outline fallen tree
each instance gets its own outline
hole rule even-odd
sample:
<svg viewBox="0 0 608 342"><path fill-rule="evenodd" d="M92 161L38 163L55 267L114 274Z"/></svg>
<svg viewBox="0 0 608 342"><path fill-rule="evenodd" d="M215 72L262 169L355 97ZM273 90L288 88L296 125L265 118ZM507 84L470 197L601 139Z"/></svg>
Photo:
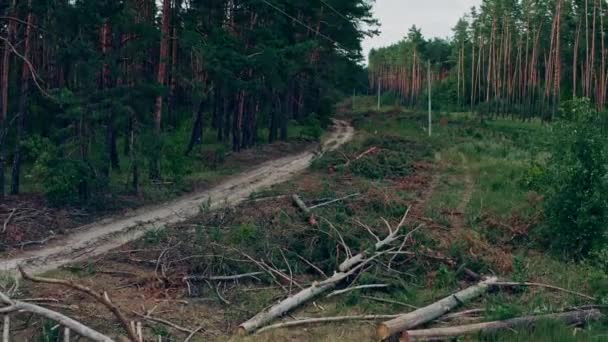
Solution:
<svg viewBox="0 0 608 342"><path fill-rule="evenodd" d="M603 316L599 310L595 309L590 310L574 311L562 313L533 316L520 317L501 321L495 321L458 326L407 331L402 333L400 341L404 342L419 341L439 341L446 340L460 336L469 335L482 332L487 333L503 330L510 329L530 327L541 321L552 320L558 321L568 325L582 325L589 321L598 320Z"/></svg>
<svg viewBox="0 0 608 342"><path fill-rule="evenodd" d="M456 307L481 295L486 292L491 284L496 282L497 278L493 277L485 280L475 285L458 292L427 306L405 314L391 320L384 322L378 326L377 334L380 339L384 340L401 332L418 326L436 319L450 311Z"/></svg>
<svg viewBox="0 0 608 342"><path fill-rule="evenodd" d="M0 303L7 305L0 308L0 313L5 314L13 312L26 312L41 316L53 321L73 331L81 336L85 337L94 341L103 342L113 342L114 340L107 336L100 333L69 317L55 311L33 304L17 300L11 299L0 291ZM8 341L9 334L8 323L8 314L5 317L5 328L3 332L3 340Z"/></svg>
<svg viewBox="0 0 608 342"><path fill-rule="evenodd" d="M300 319L282 323L279 323L267 326L259 330L258 333L266 331L275 329L284 328L307 325L327 323L345 322L354 321L362 321L379 320L393 318L399 315L363 315L361 316L347 316L327 317L304 319Z"/></svg>
<svg viewBox="0 0 608 342"><path fill-rule="evenodd" d="M400 231L404 226L408 213L408 209L397 226L393 229L389 226L389 233L386 238L378 242L371 248L356 255L350 257L340 264L334 275L320 282L313 283L310 287L306 288L259 313L245 322L239 325L239 334L243 335L247 334L251 334L275 319L282 316L303 304L332 289L349 277L359 271L375 259L389 251L396 249L395 247L389 248L393 243L401 238Z"/></svg>

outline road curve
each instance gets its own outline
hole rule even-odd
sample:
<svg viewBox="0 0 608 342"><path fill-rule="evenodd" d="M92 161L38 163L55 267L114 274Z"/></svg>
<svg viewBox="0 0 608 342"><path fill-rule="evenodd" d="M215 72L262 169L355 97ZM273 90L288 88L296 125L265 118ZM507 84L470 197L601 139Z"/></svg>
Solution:
<svg viewBox="0 0 608 342"><path fill-rule="evenodd" d="M23 252L16 257L0 260L0 272L4 271L16 274L17 265L21 265L30 272L36 274L47 272L58 268L66 264L82 260L105 253L130 241L140 238L146 231L186 220L199 214L202 205L210 205L211 209L227 205L234 206L246 199L254 192L286 181L307 168L315 157L322 153L335 149L351 140L354 135L354 128L345 121L335 120L333 130L324 138L320 148L307 150L298 154L269 161L230 178L211 189L191 194L173 201L149 207L144 207L128 214L99 221L74 229L70 234L39 249Z"/></svg>

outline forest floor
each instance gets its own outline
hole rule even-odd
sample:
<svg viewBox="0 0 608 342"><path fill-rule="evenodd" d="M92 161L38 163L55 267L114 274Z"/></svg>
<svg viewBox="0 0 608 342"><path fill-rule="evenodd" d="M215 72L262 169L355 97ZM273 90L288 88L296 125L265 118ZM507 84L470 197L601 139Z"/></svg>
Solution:
<svg viewBox="0 0 608 342"><path fill-rule="evenodd" d="M309 149L301 153L269 161L225 180L209 190L193 193L173 201L150 207L145 207L124 215L111 217L105 220L76 228L61 238L55 239L34 250L12 253L0 259L0 270L5 271L16 270L17 264L26 267L36 274L55 269L68 263L91 258L139 238L152 229L183 221L195 216L201 211L229 205L235 205L246 199L254 192L287 180L307 168L312 160L317 154L332 151L353 138L353 128L346 122L337 120L334 127L324 138L320 147Z"/></svg>
<svg viewBox="0 0 608 342"><path fill-rule="evenodd" d="M536 231L542 223L541 197L526 186L531 164L547 156L547 127L535 122L524 123L496 118L483 124L465 114L444 115L432 138L426 137L424 115L389 107L381 112L361 111L348 116L357 130L353 141L314 160L310 169L292 178L273 179L274 186L253 193L236 207L203 208L195 217L162 227L149 227L141 237L96 257L68 264L46 276L74 280L100 291L105 290L129 317L143 322L146 341L183 341L189 334L158 320L158 318L191 330L201 327L191 341L375 341L376 322L351 322L315 325L272 330L247 337L236 337L237 327L263 309L332 273L348 254L362 250L387 234L386 224L395 226L409 207L409 213L404 229L412 235L403 246L403 253L382 259L350 279L341 287L370 284L387 285L329 297L321 296L282 318L279 323L301 318L353 315L382 315L403 313L431 303L476 282L466 270L482 275L495 275L506 281L545 283L594 296L594 301L574 294L535 287L501 288L463 305L459 310L475 309L478 314L450 322L431 322L427 327L505 319L519 316L559 312L575 307L607 302L608 276L590 265L563 261L548 254L535 240ZM51 298L57 309L111 336L121 335L121 328L100 305L70 289L24 282L19 296ZM547 321L533 328L472 336L473 340L510 341L602 341L607 337L608 323L604 320L577 329ZM43 337L52 342L57 333L48 322L32 318L20 334ZM304 215L292 204L291 196L298 193L308 206L351 196L313 210L315 221ZM214 276L235 275L262 271L256 276L235 281L213 280ZM194 275L207 280L187 280Z"/></svg>

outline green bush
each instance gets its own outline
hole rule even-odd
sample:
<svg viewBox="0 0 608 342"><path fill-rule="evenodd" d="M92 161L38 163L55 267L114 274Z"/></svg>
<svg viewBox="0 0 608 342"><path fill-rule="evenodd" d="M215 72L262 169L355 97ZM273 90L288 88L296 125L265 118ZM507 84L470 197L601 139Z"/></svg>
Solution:
<svg viewBox="0 0 608 342"><path fill-rule="evenodd" d="M574 100L563 107L562 119L557 124L553 133L552 152L544 178L544 191L545 199L544 208L546 219L544 235L549 246L562 255L571 258L582 258L605 247L607 242L608 203L606 196L608 189L607 167L608 163L608 140L602 131L601 118L591 107L589 100Z"/></svg>
<svg viewBox="0 0 608 342"><path fill-rule="evenodd" d="M320 121L315 113L312 113L303 123L304 127L301 131L301 135L303 136L312 138L316 140L320 139L323 132L323 129Z"/></svg>
<svg viewBox="0 0 608 342"><path fill-rule="evenodd" d="M88 199L90 194L102 188L105 180L101 178L87 161L80 159L76 159L66 155L49 139L38 136L34 136L28 140L25 146L29 154L35 157L31 172L28 176L34 179L36 183L41 185L43 191L47 198L51 203L56 205L76 203Z"/></svg>

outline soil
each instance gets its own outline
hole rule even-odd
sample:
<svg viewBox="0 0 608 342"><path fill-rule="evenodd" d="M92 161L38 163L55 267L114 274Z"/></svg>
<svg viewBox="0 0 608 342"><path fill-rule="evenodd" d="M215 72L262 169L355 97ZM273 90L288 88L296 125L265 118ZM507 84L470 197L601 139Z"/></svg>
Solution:
<svg viewBox="0 0 608 342"><path fill-rule="evenodd" d="M90 258L104 253L142 236L147 231L170 224L184 221L198 214L202 208L212 209L227 205L233 206L248 198L252 193L287 180L306 169L314 158L323 153L336 148L351 140L354 135L354 128L344 121L336 120L334 128L324 139L320 147L310 148L298 154L272 160L225 180L210 190L198 191L178 199L158 205L145 207L70 230L69 234L50 240L39 249L24 251L14 251L7 257L0 261L0 271L15 272L17 265L21 265L33 273L42 273L56 269L66 264Z"/></svg>

